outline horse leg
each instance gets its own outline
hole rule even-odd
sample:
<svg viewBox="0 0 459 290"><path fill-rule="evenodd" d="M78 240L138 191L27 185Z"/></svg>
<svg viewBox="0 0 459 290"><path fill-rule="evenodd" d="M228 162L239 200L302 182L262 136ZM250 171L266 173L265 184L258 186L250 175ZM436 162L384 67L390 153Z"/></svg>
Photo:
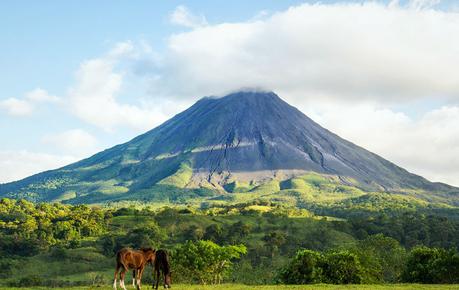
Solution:
<svg viewBox="0 0 459 290"><path fill-rule="evenodd" d="M127 290L124 282L125 276L127 269L125 268L123 268L120 275L120 286L125 290Z"/></svg>
<svg viewBox="0 0 459 290"><path fill-rule="evenodd" d="M137 290L140 290L141 288L141 279L143 274L144 268L145 267L142 267L138 270L137 275L138 273L137 278L137 288L138 286Z"/></svg>
<svg viewBox="0 0 459 290"><path fill-rule="evenodd" d="M115 270L114 277L113 287L114 289L115 290L117 289L116 282L119 269L119 265L117 265Z"/></svg>
<svg viewBox="0 0 459 290"><path fill-rule="evenodd" d="M135 284L136 276L136 270L134 269L132 273L132 286L135 287L136 287L136 282Z"/></svg>
<svg viewBox="0 0 459 290"><path fill-rule="evenodd" d="M155 289L157 290L158 288L160 275L160 271L159 269L155 269L156 275L156 285Z"/></svg>

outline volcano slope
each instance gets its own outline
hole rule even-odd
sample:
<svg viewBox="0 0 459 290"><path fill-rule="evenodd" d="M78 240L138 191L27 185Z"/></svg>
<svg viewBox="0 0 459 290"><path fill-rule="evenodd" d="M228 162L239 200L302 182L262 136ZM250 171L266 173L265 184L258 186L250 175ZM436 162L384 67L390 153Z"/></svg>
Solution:
<svg viewBox="0 0 459 290"><path fill-rule="evenodd" d="M277 195L293 197L300 206L298 195L304 200L334 196L346 198L360 197L369 192L384 192L414 197L422 201L458 205L458 189L445 184L430 182L342 138L322 127L272 92L241 91L222 97L205 97L186 110L157 127L123 144L115 146L88 158L62 168L37 174L19 181L0 185L0 197L24 198L35 201L61 201L69 203L96 203L125 200L146 200L185 203L192 199L230 200L239 193L244 193L245 198L259 198L265 194L273 198Z"/></svg>

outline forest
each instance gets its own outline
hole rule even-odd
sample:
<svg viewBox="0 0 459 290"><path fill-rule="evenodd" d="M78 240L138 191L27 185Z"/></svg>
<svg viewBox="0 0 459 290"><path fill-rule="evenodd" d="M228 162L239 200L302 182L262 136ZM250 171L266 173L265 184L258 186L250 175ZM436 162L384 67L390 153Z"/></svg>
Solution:
<svg viewBox="0 0 459 290"><path fill-rule="evenodd" d="M446 215L411 212L382 213L374 216L352 214L348 219L317 215L307 210L290 208L277 204L262 201L243 204L207 208L131 206L109 207L39 203L4 198L0 202L0 266L3 270L0 274L3 286L44 286L48 287L109 284L113 276L115 253L122 247L150 247L167 249L171 256L174 283L215 284L224 282L248 284L300 284L323 283L339 284L400 283L459 283L459 221ZM151 281L151 275L145 275L144 281Z"/></svg>

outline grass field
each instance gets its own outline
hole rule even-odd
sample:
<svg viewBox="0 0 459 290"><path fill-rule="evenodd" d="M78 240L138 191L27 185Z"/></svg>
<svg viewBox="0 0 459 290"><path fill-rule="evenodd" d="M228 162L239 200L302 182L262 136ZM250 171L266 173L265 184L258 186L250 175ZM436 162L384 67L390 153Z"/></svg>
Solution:
<svg viewBox="0 0 459 290"><path fill-rule="evenodd" d="M306 285L266 285L260 286L229 284L224 284L222 285L209 286L197 285L173 285L172 289L177 290L222 290L224 289L233 290L297 290L302 289L309 290L322 289L340 289L379 290L383 290L387 289L394 290L431 290L435 289L452 290L459 290L459 284L453 285L433 285L411 284L378 285L328 285L324 284ZM107 290L114 289L111 287L92 287L88 286L86 287L58 288L53 289L60 290L68 289L71 290L86 290L90 289L99 290ZM22 288L6 288L0 287L0 290L10 290L14 289L21 290L25 290L29 289L40 290L49 289L44 287ZM148 290L151 289L151 285L144 285L142 289ZM127 289L134 289L131 285L127 285ZM158 289L164 289L163 287Z"/></svg>

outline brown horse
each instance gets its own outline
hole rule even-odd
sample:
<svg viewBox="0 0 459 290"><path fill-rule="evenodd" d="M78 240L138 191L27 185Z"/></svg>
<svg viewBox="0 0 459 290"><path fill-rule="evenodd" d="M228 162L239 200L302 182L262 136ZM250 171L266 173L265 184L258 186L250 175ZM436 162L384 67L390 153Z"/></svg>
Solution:
<svg viewBox="0 0 459 290"><path fill-rule="evenodd" d="M160 276L160 272L162 272L164 276L164 288L171 288L171 274L169 258L167 252L164 250L157 250L156 253L156 258L154 261L154 269L156 276L156 289L158 289L159 280ZM155 285L153 285L153 288L155 288Z"/></svg>
<svg viewBox="0 0 459 290"><path fill-rule="evenodd" d="M117 262L115 271L114 280L113 286L115 290L117 289L116 285L116 281L119 270L121 267L120 280L120 286L125 290L127 289L124 283L125 274L129 269L133 269L136 274L136 289L140 290L141 284L141 278L145 267L147 263L153 264L155 262L156 250L149 248L144 248L138 251L127 248L124 248L117 252Z"/></svg>

